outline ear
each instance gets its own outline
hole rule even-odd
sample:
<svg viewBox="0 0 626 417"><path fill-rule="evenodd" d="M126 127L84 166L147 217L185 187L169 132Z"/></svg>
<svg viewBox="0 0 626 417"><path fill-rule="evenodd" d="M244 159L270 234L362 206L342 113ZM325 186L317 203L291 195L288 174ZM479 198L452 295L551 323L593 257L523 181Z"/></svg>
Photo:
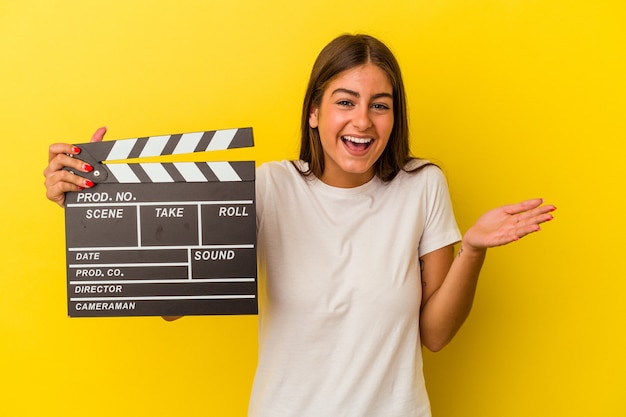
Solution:
<svg viewBox="0 0 626 417"><path fill-rule="evenodd" d="M314 129L318 127L319 123L318 118L319 108L314 106L312 106L310 111L309 114L309 123L310 127Z"/></svg>

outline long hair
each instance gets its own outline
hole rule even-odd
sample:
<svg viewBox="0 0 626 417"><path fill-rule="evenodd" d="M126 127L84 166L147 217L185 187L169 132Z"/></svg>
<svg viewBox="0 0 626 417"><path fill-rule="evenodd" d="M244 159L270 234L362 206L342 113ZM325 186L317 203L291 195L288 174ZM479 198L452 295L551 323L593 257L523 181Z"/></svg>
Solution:
<svg viewBox="0 0 626 417"><path fill-rule="evenodd" d="M393 107L394 123L387 146L374 165L374 174L384 181L391 181L412 157L410 156L406 96L399 65L393 54L387 46L376 38L364 34L349 35L345 34L338 37L332 41L320 52L313 66L302 108L300 159L308 163L309 169L302 174L308 175L312 174L320 178L324 170L324 155L318 130L311 127L309 123L309 116L312 109L320 106L322 97L327 86L337 75L352 68L369 63L376 65L386 73L392 86L393 94Z"/></svg>

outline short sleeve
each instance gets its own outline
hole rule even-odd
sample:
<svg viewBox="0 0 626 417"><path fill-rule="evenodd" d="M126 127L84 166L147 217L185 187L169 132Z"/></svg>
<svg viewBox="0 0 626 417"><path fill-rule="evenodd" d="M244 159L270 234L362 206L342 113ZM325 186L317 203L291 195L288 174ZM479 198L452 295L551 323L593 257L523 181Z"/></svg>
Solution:
<svg viewBox="0 0 626 417"><path fill-rule="evenodd" d="M427 211L426 221L424 231L419 244L419 254L421 256L451 244L455 244L461 240L461 234L457 225L450 197L446 178L440 168L433 166L424 167L424 174L426 174L427 188L425 207Z"/></svg>

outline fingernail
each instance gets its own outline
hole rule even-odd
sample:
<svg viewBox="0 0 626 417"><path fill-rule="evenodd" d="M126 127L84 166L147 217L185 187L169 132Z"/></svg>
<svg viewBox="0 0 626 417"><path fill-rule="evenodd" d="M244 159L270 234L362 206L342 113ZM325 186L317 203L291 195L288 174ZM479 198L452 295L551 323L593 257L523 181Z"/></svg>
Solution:
<svg viewBox="0 0 626 417"><path fill-rule="evenodd" d="M78 189L79 191L83 191L84 189L84 187L79 186Z"/></svg>
<svg viewBox="0 0 626 417"><path fill-rule="evenodd" d="M85 179L84 183L86 187L93 187L95 185L91 180L87 179Z"/></svg>
<svg viewBox="0 0 626 417"><path fill-rule="evenodd" d="M84 164L83 166L83 170L87 171L85 172L89 172L93 171L93 167L92 166L88 164Z"/></svg>
<svg viewBox="0 0 626 417"><path fill-rule="evenodd" d="M81 151L82 150L78 147L77 146L73 146L72 148L72 152L75 154L79 154Z"/></svg>

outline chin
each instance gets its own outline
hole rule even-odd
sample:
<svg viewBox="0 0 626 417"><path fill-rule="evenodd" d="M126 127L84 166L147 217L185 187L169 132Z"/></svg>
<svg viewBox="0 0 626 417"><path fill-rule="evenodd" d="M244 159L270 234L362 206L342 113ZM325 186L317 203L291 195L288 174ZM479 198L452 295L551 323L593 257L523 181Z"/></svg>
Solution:
<svg viewBox="0 0 626 417"><path fill-rule="evenodd" d="M345 164L342 168L345 173L356 175L365 175L374 171L373 164L366 164L358 163L356 164Z"/></svg>

